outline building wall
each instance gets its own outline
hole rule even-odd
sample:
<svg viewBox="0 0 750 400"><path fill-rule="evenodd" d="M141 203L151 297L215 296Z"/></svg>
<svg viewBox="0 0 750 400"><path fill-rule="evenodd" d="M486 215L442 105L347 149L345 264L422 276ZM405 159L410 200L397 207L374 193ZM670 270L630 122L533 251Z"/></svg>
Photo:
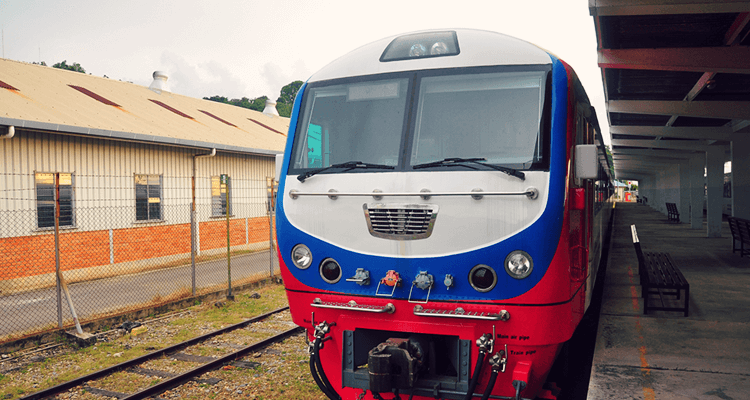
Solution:
<svg viewBox="0 0 750 400"><path fill-rule="evenodd" d="M68 270L123 263L190 253L191 180L193 155L204 154L209 151L135 143L111 141L28 131L17 128L15 138L0 141L0 280L4 280L55 272L55 261L53 228L38 228L35 181L35 172L72 173L74 178L74 226L60 229L61 270ZM227 173L231 179L231 246L268 243L268 220L266 208L266 178L275 174L273 157L219 153L214 157L197 158L196 201L199 251L226 247L226 217L211 215L211 177ZM161 221L135 221L135 174L162 175Z"/></svg>

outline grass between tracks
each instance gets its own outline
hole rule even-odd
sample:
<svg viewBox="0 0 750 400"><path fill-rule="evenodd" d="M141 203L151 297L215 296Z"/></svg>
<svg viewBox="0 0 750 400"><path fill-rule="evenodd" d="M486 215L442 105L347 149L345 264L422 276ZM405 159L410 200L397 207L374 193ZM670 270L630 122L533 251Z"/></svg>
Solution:
<svg viewBox="0 0 750 400"><path fill-rule="evenodd" d="M260 298L253 298L251 292L235 295L236 301L196 305L166 318L158 318L151 322L144 320L147 331L143 333L120 335L114 330L94 346L80 349L70 346L56 349L55 353L42 353L0 363L0 395L0 399L12 399L22 397L67 381L215 330L241 322L252 317L287 305L283 286L275 285L259 289ZM302 336L295 336L244 359L260 363L255 369L236 368L229 366L203 375L202 380L212 377L222 379L217 385L192 382L162 394L162 398L213 399L246 398L259 400L283 398L296 399L325 399L311 378L307 364L308 358L307 349ZM204 356L220 356L237 350L239 346L247 346L278 331L292 327L290 315L286 312L269 318L262 322L184 350L188 354ZM131 393L159 382L161 378L138 375L128 372L120 372L95 382L88 382L89 386L116 392ZM176 373L182 372L198 365L164 357L149 362L141 367ZM78 388L65 393L57 398L93 399L102 397Z"/></svg>

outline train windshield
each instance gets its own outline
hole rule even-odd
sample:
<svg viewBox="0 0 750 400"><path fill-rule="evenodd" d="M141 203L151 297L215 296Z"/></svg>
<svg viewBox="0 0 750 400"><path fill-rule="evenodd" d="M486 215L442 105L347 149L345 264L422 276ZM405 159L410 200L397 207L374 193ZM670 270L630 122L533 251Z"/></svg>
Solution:
<svg viewBox="0 0 750 400"><path fill-rule="evenodd" d="M543 147L541 123L544 100L544 89L545 73L541 71L517 72L426 77L421 80L410 162L412 166L443 160L447 158L485 158L487 163L506 166L518 169L528 169L543 159Z"/></svg>
<svg viewBox="0 0 750 400"><path fill-rule="evenodd" d="M302 135L298 135L295 145L291 167L295 169L322 168L341 163L352 161L385 165L392 167L398 165L398 157L403 129L409 79L399 79L328 86L310 89L305 93L306 99L302 120L304 129Z"/></svg>
<svg viewBox="0 0 750 400"><path fill-rule="evenodd" d="M320 173L367 172L387 172L394 171L438 169L445 165L423 168L428 164L451 158L468 158L480 160L484 163L524 170L545 168L547 151L542 127L548 70L516 71L511 72L463 73L432 71L404 74L402 79L352 80L342 83L312 85L306 90L291 158L290 173L295 174L354 161L376 165L367 169L331 168ZM476 163L464 164L465 170L483 170L490 169Z"/></svg>

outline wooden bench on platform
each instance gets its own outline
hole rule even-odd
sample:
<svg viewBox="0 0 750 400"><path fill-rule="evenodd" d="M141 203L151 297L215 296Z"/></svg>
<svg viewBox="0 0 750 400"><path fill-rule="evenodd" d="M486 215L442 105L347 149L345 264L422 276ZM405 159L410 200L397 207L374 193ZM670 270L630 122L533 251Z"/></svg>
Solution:
<svg viewBox="0 0 750 400"><path fill-rule="evenodd" d="M649 310L672 311L683 311L687 317L689 312L689 284L672 258L668 253L650 252L642 252L635 225L631 225L631 230L633 242L638 259L640 280L644 305L644 314L648 314ZM676 296L677 301L684 297L684 307L667 307L663 301L666 295ZM662 306L649 305L652 293L658 295ZM681 291L684 291L684 296L681 296Z"/></svg>
<svg viewBox="0 0 750 400"><path fill-rule="evenodd" d="M666 203L667 210L668 216L668 221L673 222L680 222L679 213L679 212L675 203Z"/></svg>
<svg viewBox="0 0 750 400"><path fill-rule="evenodd" d="M745 255L750 255L750 221L740 218L732 217L728 217L729 224L733 240L733 246L732 250L734 254L739 249L741 257ZM739 241L739 248L737 248L737 244Z"/></svg>

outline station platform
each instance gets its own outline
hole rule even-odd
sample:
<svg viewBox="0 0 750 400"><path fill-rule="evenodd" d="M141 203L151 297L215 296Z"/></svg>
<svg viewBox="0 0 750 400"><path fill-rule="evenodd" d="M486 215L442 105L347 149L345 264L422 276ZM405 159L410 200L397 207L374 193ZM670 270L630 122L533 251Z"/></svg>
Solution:
<svg viewBox="0 0 750 400"><path fill-rule="evenodd" d="M587 399L646 399L750 399L750 258L732 254L731 235L727 221L722 222L722 238L706 238L706 229L692 230L689 224L669 223L666 216L644 204L616 203L615 213L594 356ZM643 251L669 252L690 285L689 317L685 317L681 311L651 311L644 316L638 272L638 263L631 236L630 225L635 223Z"/></svg>

